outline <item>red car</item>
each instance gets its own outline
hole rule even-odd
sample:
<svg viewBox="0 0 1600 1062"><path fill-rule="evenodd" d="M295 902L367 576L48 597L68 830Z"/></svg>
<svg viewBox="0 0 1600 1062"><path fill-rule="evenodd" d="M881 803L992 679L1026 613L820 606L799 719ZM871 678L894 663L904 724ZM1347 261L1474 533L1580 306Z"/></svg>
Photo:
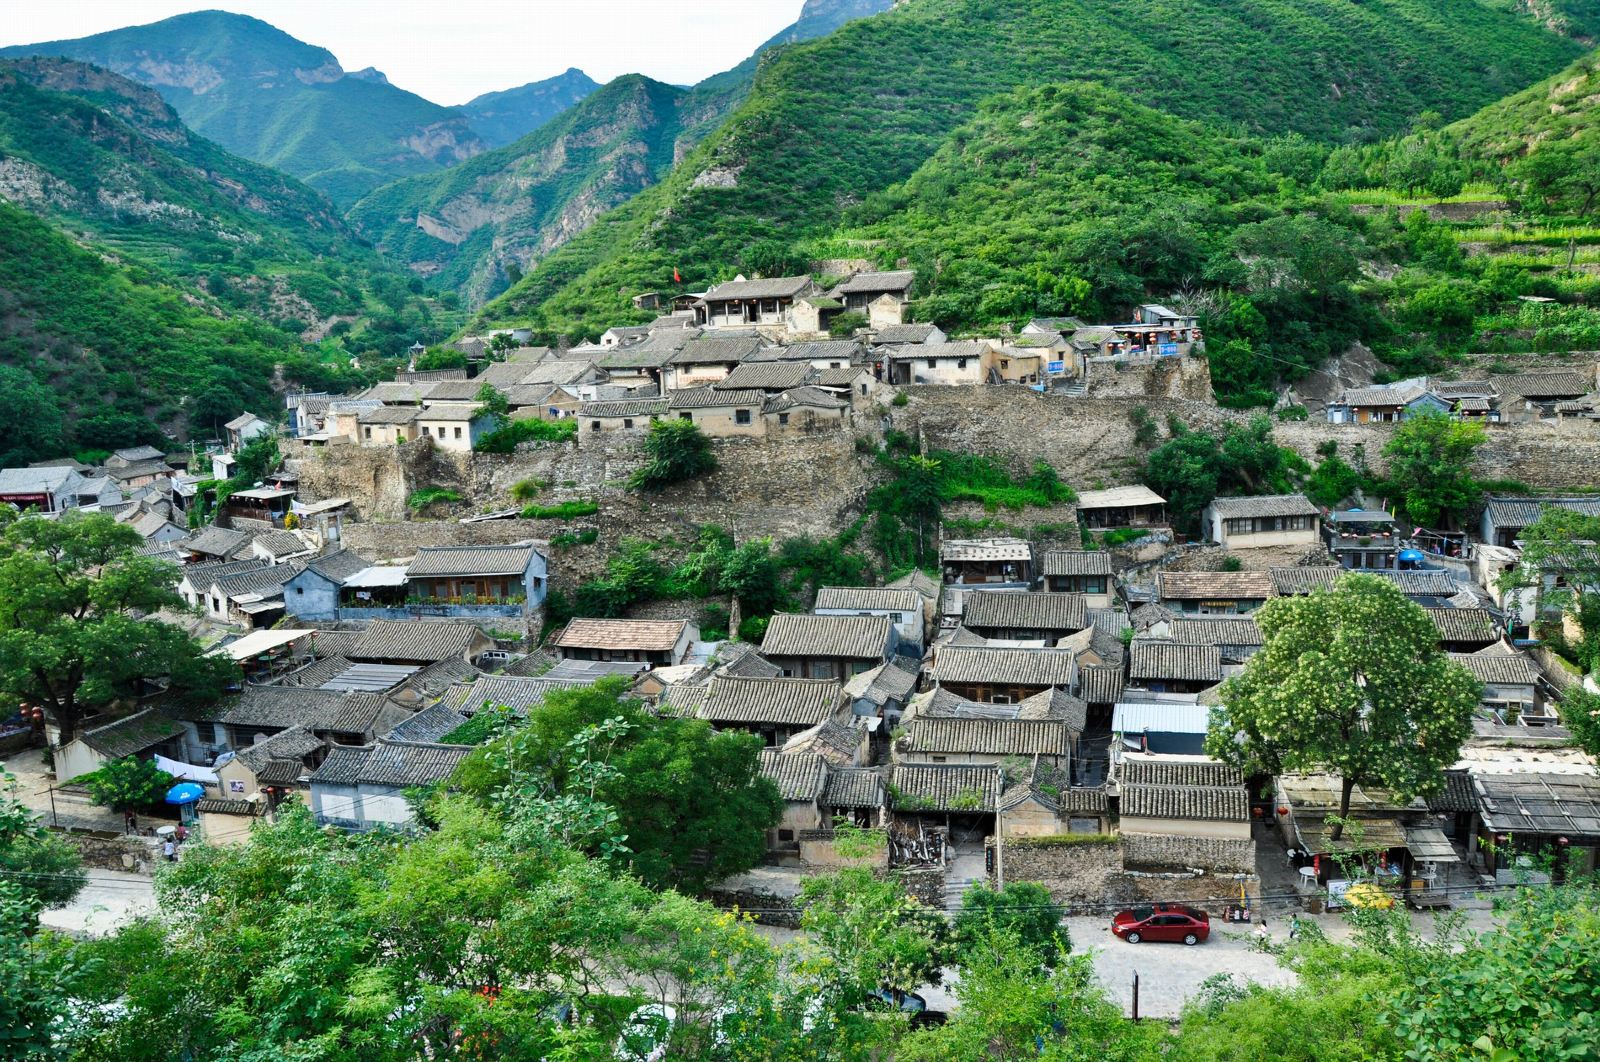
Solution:
<svg viewBox="0 0 1600 1062"><path fill-rule="evenodd" d="M1210 928L1208 915L1203 911L1176 905L1157 905L1121 911L1114 916L1111 929L1114 934L1132 944L1146 940L1160 942L1180 942L1192 946L1208 939Z"/></svg>

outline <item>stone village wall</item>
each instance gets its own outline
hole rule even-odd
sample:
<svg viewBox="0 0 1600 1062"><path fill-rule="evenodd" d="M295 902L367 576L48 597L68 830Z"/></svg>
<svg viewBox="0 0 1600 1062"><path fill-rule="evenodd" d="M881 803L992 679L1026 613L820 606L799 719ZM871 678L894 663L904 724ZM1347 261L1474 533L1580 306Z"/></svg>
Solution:
<svg viewBox="0 0 1600 1062"><path fill-rule="evenodd" d="M1046 886L1055 902L1088 914L1109 916L1111 907L1161 901L1190 903L1219 916L1227 906L1238 902L1241 883L1252 900L1259 895L1259 883L1253 873L1253 842L1241 842L1251 849L1249 864L1242 864L1243 851L1226 853L1227 858L1246 869L1239 871L1227 866L1211 868L1207 863L1180 858L1203 854L1179 838L1155 838L1175 844L1151 847L1124 835L1117 839L1067 844L1031 844L1021 839L1009 839L1002 850L1005 882L1031 881ZM1202 873L1182 872L1153 873L1136 869L1136 860L1150 858L1169 871L1189 867L1207 868ZM994 871L990 872L990 885L995 883Z"/></svg>

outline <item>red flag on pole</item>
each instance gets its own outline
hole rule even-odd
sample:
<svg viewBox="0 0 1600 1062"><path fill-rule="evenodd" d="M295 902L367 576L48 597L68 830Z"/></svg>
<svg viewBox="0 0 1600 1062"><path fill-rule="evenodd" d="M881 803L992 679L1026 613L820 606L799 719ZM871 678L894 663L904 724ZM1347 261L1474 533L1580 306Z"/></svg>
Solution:
<svg viewBox="0 0 1600 1062"><path fill-rule="evenodd" d="M678 269L675 266L674 270L673 277L675 283L681 283L681 276Z"/></svg>

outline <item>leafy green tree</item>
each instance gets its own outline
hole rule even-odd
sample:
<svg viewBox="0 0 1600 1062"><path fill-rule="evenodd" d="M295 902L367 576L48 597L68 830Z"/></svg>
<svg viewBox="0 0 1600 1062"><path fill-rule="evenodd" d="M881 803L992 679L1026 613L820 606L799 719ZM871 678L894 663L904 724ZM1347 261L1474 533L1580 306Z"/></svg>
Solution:
<svg viewBox="0 0 1600 1062"><path fill-rule="evenodd" d="M1444 952L1396 998L1391 1008L1408 1057L1423 1062L1516 1062L1523 1059L1574 1060L1600 1057L1600 980L1592 961L1600 943L1600 911L1592 885L1573 888L1518 889L1503 920L1467 948Z"/></svg>
<svg viewBox="0 0 1600 1062"><path fill-rule="evenodd" d="M1576 743L1591 755L1600 757L1600 695L1576 685L1564 692L1559 708L1559 712L1562 723L1572 734Z"/></svg>
<svg viewBox="0 0 1600 1062"><path fill-rule="evenodd" d="M1592 545L1600 540L1600 519L1557 506L1545 506L1536 520L1519 534L1521 549L1517 565L1500 575L1499 588L1519 601L1531 597L1537 623L1549 610L1574 620L1579 633L1576 644L1569 647L1586 671L1600 667L1600 556Z"/></svg>
<svg viewBox="0 0 1600 1062"><path fill-rule="evenodd" d="M47 831L38 821L38 814L15 798L16 783L13 776L0 769L0 882L9 881L18 888L20 897L46 907L56 907L71 902L86 882L80 855L72 845Z"/></svg>
<svg viewBox="0 0 1600 1062"><path fill-rule="evenodd" d="M62 745L74 739L84 716L118 697L138 693L150 681L169 677L169 693L180 698L218 697L230 675L226 660L204 656L199 644L183 630L152 617L159 609L185 607L175 591L178 573L172 565L136 553L143 541L134 529L105 514L70 514L54 520L0 515L0 703L42 706L59 731Z"/></svg>
<svg viewBox="0 0 1600 1062"><path fill-rule="evenodd" d="M94 803L120 810L144 808L161 803L168 789L177 781L175 777L157 767L153 761L130 756L107 762L90 775L84 777L83 782Z"/></svg>
<svg viewBox="0 0 1600 1062"><path fill-rule="evenodd" d="M1078 1062L1093 1059L1108 1062L1153 1062L1162 1056L1164 1032L1156 1023L1135 1024L1124 1018L1119 1007L1108 999L1087 956L1070 957L1052 971L1041 968L1036 954L1013 933L1001 929L983 933L972 942L959 981L952 989L960 1004L942 1026L913 1031L894 1048L896 1062L984 1062L1033 1059Z"/></svg>
<svg viewBox="0 0 1600 1062"><path fill-rule="evenodd" d="M874 489L868 499L868 507L875 515L874 536L879 549L891 567L924 566L937 562L935 544L942 512L941 467L939 459L915 455L883 458L893 475L891 481Z"/></svg>
<svg viewBox="0 0 1600 1062"><path fill-rule="evenodd" d="M624 694L625 682L604 680L589 689L553 691L528 722L471 756L457 774L464 789L484 798L497 796L509 816L524 802L555 800L578 789L615 812L614 829L591 829L580 847L605 856L652 886L694 889L757 864L765 853L765 831L777 823L783 806L774 784L759 773L760 738L733 731L716 732L700 720L654 716ZM580 739L602 725L614 731L601 747Z"/></svg>
<svg viewBox="0 0 1600 1062"><path fill-rule="evenodd" d="M1388 481L1401 503L1407 519L1424 526L1440 526L1441 521L1455 519L1478 502L1482 490L1470 471L1475 454L1488 436L1481 423L1457 420L1441 413L1429 412L1404 421L1383 448L1388 462Z"/></svg>
<svg viewBox="0 0 1600 1062"><path fill-rule="evenodd" d="M510 411L509 402L507 395L491 384L486 382L481 386L476 395L476 401L482 404L484 411L502 417L508 416Z"/></svg>
<svg viewBox="0 0 1600 1062"><path fill-rule="evenodd" d="M979 883L969 888L962 898L962 906L954 921L955 934L965 947L971 949L996 933L1007 933L1014 937L1017 945L1031 952L1047 965L1054 965L1059 956L1070 952L1070 936L1061 922L1061 909L1055 905L1047 888L1035 882L1011 882L997 891Z"/></svg>
<svg viewBox="0 0 1600 1062"><path fill-rule="evenodd" d="M859 311L850 311L836 315L829 323L828 329L831 336L838 338L847 338L853 336L859 330L866 327L869 322L866 314Z"/></svg>
<svg viewBox="0 0 1600 1062"><path fill-rule="evenodd" d="M628 484L634 490L655 491L672 484L700 477L714 470L717 464L710 440L690 421L678 419L654 421L644 442L649 461L632 475Z"/></svg>
<svg viewBox="0 0 1600 1062"><path fill-rule="evenodd" d="M859 999L878 988L904 992L938 980L949 951L949 928L940 913L911 897L897 880L878 877L868 868L848 868L803 881L797 904L808 947L815 952L825 980Z"/></svg>
<svg viewBox="0 0 1600 1062"><path fill-rule="evenodd" d="M1439 651L1437 630L1425 611L1407 599L1393 583L1368 575L1343 575L1329 591L1270 601L1256 613L1265 643L1242 673L1224 682L1206 741L1206 752L1251 774L1323 770L1341 777L1341 802L1329 836L1340 839L1355 787L1377 783L1403 799L1436 790L1469 734L1482 687L1467 670Z"/></svg>
<svg viewBox="0 0 1600 1062"><path fill-rule="evenodd" d="M1252 292L1305 293L1325 302L1359 275L1359 239L1348 230L1313 215L1276 217L1237 229L1230 242L1231 249L1244 265L1247 285Z"/></svg>
<svg viewBox="0 0 1600 1062"><path fill-rule="evenodd" d="M1525 157L1509 166L1508 174L1525 193L1542 201L1547 209L1553 211L1573 210L1581 217L1587 217L1600 197L1600 133L1590 128L1570 138L1540 144Z"/></svg>
<svg viewBox="0 0 1600 1062"><path fill-rule="evenodd" d="M62 1056L60 1037L73 1022L72 996L79 972L69 959L38 937L38 912L42 902L22 885L0 876L0 1061L14 1062Z"/></svg>

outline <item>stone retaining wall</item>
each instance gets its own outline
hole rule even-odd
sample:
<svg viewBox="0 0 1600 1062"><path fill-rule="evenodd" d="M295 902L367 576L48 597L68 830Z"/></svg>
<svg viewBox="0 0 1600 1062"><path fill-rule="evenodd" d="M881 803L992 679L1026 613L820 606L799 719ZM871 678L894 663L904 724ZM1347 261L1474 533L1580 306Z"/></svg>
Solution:
<svg viewBox="0 0 1600 1062"><path fill-rule="evenodd" d="M1121 840L1123 865L1125 869L1158 870L1176 870L1199 868L1214 872L1254 874L1256 865L1256 846L1253 840L1193 837L1132 833L1122 833Z"/></svg>
<svg viewBox="0 0 1600 1062"><path fill-rule="evenodd" d="M157 858L155 846L150 840L128 836L104 837L82 833L64 832L57 834L78 850L86 866L96 868L150 874Z"/></svg>

